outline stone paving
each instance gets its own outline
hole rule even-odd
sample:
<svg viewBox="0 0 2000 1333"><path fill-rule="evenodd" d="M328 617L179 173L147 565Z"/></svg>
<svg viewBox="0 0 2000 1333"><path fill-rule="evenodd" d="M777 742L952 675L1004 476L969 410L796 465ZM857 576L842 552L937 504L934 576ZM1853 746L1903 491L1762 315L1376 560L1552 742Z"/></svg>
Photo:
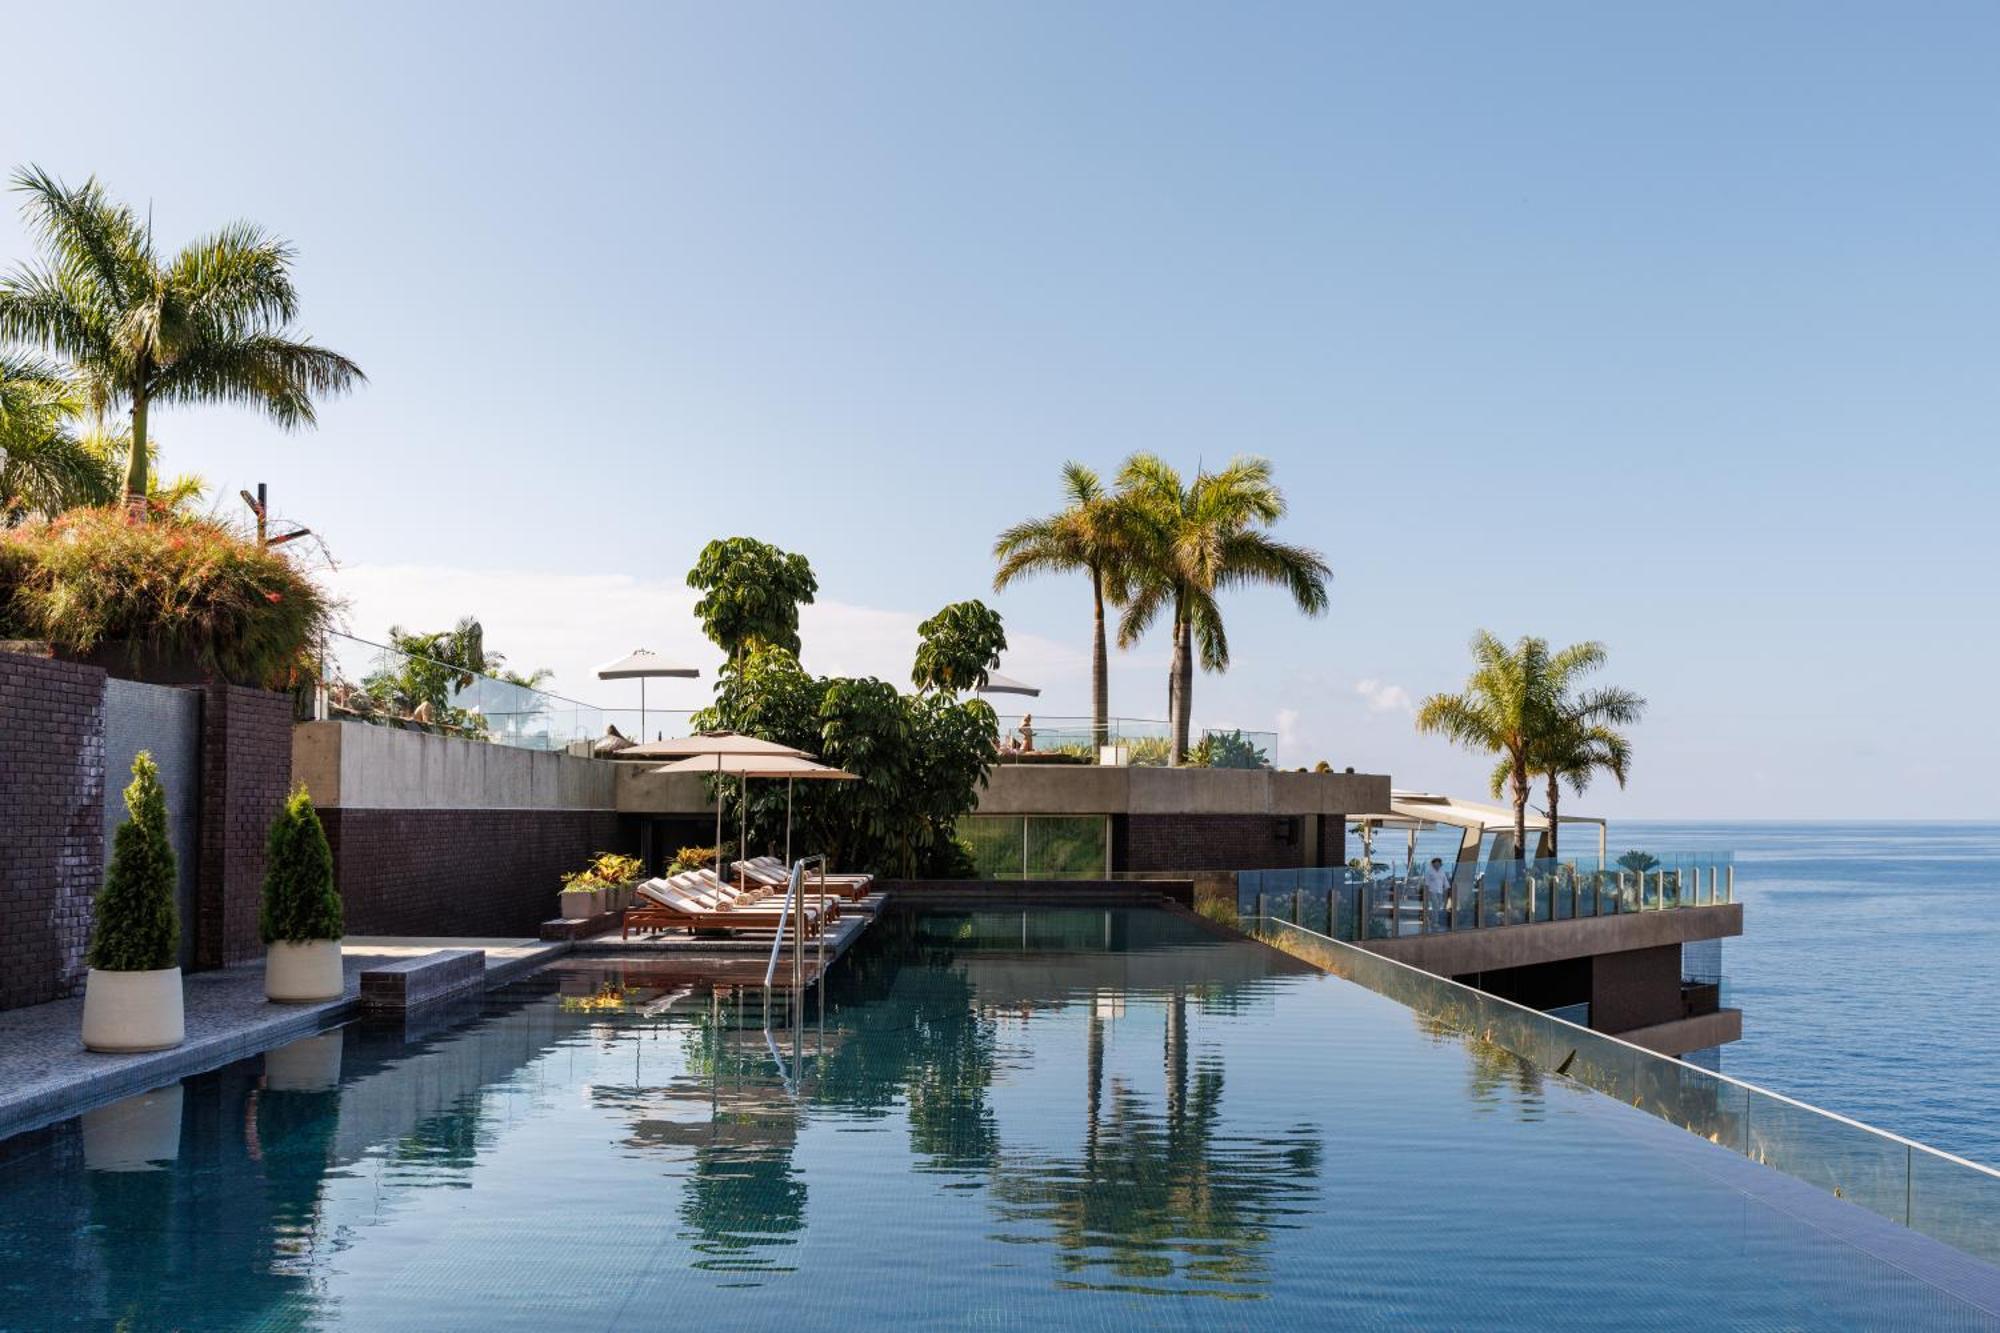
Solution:
<svg viewBox="0 0 2000 1333"><path fill-rule="evenodd" d="M82 997L0 1011L0 1137L73 1115L88 1108L218 1066L340 1022L358 1011L358 974L371 967L449 947L485 949L487 985L502 984L567 951L568 945L521 939L444 939L351 937L342 945L346 988L342 999L314 1004L273 1004L264 997L262 963L188 973L183 980L187 1041L168 1051L110 1055L85 1051L80 1040Z"/></svg>

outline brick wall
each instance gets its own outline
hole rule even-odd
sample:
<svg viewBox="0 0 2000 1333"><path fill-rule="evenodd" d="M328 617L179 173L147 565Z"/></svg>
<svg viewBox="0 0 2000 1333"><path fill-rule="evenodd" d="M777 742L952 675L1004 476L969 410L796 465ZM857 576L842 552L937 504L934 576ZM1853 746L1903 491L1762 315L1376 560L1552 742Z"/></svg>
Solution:
<svg viewBox="0 0 2000 1333"><path fill-rule="evenodd" d="M0 1009L71 996L81 990L92 900L102 877L104 798L104 672L96 668L0 652Z"/></svg>
<svg viewBox="0 0 2000 1333"><path fill-rule="evenodd" d="M533 937L542 921L555 916L561 874L581 867L595 852L635 850L615 811L553 810L335 809L322 810L345 906L347 932L354 935L398 934Z"/></svg>
<svg viewBox="0 0 2000 1333"><path fill-rule="evenodd" d="M208 967L253 960L263 955L258 923L269 827L288 793L291 771L292 701L289 695L230 685L205 686L202 713L200 851L197 896L196 965Z"/></svg>
<svg viewBox="0 0 2000 1333"><path fill-rule="evenodd" d="M1133 815L1116 817L1113 832L1114 868L1121 871L1239 870L1296 867L1307 863L1311 848L1312 833L1308 818L1265 815ZM1337 816L1326 818L1330 838L1339 825Z"/></svg>

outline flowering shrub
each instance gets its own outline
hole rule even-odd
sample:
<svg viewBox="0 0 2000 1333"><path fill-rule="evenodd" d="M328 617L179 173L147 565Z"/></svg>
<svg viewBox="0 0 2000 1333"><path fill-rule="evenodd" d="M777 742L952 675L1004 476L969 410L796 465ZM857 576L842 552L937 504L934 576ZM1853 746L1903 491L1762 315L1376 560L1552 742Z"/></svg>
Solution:
<svg viewBox="0 0 2000 1333"><path fill-rule="evenodd" d="M119 508L78 509L0 533L0 638L46 639L65 655L81 655L116 646L137 662L145 655L186 660L210 675L235 683L280 688L291 686L326 627L333 609L324 593L282 553L259 549L255 541L215 518L166 514L135 523Z"/></svg>

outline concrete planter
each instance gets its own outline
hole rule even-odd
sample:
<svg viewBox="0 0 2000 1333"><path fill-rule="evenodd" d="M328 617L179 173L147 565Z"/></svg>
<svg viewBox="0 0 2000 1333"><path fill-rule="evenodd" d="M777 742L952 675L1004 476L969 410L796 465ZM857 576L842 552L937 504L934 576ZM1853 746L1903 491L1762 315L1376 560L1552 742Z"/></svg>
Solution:
<svg viewBox="0 0 2000 1333"><path fill-rule="evenodd" d="M269 1000L282 1003L323 1002L340 998L345 989L339 940L320 940L301 943L276 941L267 946L266 993Z"/></svg>
<svg viewBox="0 0 2000 1333"><path fill-rule="evenodd" d="M587 919L601 914L604 910L604 892L600 890L564 890L559 894L560 914L565 919Z"/></svg>
<svg viewBox="0 0 2000 1333"><path fill-rule="evenodd" d="M83 1113L80 1121L85 1169L92 1171L121 1172L156 1170L159 1163L177 1161L182 1129L183 1087L178 1083Z"/></svg>
<svg viewBox="0 0 2000 1333"><path fill-rule="evenodd" d="M264 1059L266 1089L276 1092L319 1092L331 1090L338 1085L342 1063L343 1033L337 1030L306 1037L266 1052Z"/></svg>
<svg viewBox="0 0 2000 1333"><path fill-rule="evenodd" d="M167 1049L181 1044L185 1037L185 1026L181 968L131 972L88 970L81 1039L88 1050L121 1054Z"/></svg>

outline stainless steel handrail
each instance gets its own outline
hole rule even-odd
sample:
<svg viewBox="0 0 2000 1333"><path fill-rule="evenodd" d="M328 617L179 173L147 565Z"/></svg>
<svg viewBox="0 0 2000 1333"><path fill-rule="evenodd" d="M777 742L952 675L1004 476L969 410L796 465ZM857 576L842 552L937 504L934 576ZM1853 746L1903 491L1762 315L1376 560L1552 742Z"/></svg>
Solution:
<svg viewBox="0 0 2000 1333"><path fill-rule="evenodd" d="M818 863L820 874L822 912L825 900L824 890L827 858L822 854L802 858L790 867L785 897L763 984L766 989L771 988L783 942L786 922L793 919L802 920L804 872L808 865ZM795 993L803 990L802 951L797 942L798 926L794 920L793 987ZM822 972L824 960L824 922L822 918L818 934L820 942L819 959Z"/></svg>

